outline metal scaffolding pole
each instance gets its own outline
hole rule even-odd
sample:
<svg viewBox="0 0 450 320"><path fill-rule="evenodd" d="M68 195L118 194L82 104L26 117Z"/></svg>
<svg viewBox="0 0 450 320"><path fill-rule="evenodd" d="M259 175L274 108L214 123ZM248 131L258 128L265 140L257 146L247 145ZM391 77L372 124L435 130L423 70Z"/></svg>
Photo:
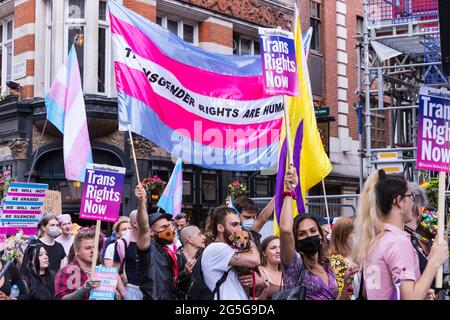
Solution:
<svg viewBox="0 0 450 320"><path fill-rule="evenodd" d="M363 42L364 52L364 65L365 67L364 72L365 84L364 82L365 90L365 114L366 148L366 155L367 159L366 164L367 170L367 174L370 174L372 165L371 162L372 158L371 149L371 122L370 99L370 76L369 49L369 0L364 0L363 3L364 16L364 20L363 24L364 28L363 34L364 38Z"/></svg>

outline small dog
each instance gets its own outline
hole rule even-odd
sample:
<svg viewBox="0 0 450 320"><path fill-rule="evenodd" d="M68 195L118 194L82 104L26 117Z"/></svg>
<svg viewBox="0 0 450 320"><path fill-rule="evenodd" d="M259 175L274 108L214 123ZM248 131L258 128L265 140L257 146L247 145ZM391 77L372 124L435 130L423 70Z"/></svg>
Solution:
<svg viewBox="0 0 450 320"><path fill-rule="evenodd" d="M249 251L251 243L252 240L253 242L253 238L250 232L243 230L235 232L232 236L231 234L230 239L233 243L236 249L240 252L245 252Z"/></svg>

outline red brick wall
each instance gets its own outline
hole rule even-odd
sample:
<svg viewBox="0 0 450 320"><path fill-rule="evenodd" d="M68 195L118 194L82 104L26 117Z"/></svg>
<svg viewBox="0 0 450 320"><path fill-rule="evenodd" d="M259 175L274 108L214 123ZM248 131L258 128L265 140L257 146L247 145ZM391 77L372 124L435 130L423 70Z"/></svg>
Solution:
<svg viewBox="0 0 450 320"><path fill-rule="evenodd" d="M209 42L219 44L228 47L233 47L233 29L222 25L206 21L199 24L199 42Z"/></svg>
<svg viewBox="0 0 450 320"><path fill-rule="evenodd" d="M26 2L19 5L15 7L14 18L14 24L15 28L17 28L23 25L30 23L34 23L35 21L35 0L30 0Z"/></svg>
<svg viewBox="0 0 450 320"><path fill-rule="evenodd" d="M123 3L124 6L132 10L150 20L154 22L156 22L156 6L151 5L137 0L124 0Z"/></svg>

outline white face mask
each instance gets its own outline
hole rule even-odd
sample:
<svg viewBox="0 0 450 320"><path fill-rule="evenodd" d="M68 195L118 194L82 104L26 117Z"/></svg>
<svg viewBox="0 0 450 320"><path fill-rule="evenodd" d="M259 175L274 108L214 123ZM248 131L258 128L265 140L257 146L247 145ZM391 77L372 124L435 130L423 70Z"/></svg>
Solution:
<svg viewBox="0 0 450 320"><path fill-rule="evenodd" d="M251 230L251 229L253 226L255 222L255 219L247 219L242 221L242 227L247 230Z"/></svg>
<svg viewBox="0 0 450 320"><path fill-rule="evenodd" d="M61 235L62 232L60 228L58 227L48 227L47 233L48 233L51 237L56 238Z"/></svg>
<svg viewBox="0 0 450 320"><path fill-rule="evenodd" d="M125 232L124 230L121 234L121 238L122 238L126 237L129 233L131 231L127 230Z"/></svg>

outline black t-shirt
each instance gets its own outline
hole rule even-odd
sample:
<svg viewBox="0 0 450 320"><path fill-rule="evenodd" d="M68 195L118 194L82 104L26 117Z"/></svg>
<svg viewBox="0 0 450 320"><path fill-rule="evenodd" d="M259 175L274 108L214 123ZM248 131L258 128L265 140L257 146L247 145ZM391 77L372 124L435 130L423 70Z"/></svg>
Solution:
<svg viewBox="0 0 450 320"><path fill-rule="evenodd" d="M47 254L49 261L49 270L53 271L56 274L60 268L61 261L66 257L66 254L64 248L61 243L55 242L55 244L51 246L50 246L44 243L40 240L39 241L43 246L47 252Z"/></svg>
<svg viewBox="0 0 450 320"><path fill-rule="evenodd" d="M137 260L137 247L136 242L132 242L126 247L124 263L125 263L124 269L128 282L128 283L139 286L141 282L141 278L138 267ZM115 248L113 261L117 263L121 263L119 255L117 251L117 245Z"/></svg>

